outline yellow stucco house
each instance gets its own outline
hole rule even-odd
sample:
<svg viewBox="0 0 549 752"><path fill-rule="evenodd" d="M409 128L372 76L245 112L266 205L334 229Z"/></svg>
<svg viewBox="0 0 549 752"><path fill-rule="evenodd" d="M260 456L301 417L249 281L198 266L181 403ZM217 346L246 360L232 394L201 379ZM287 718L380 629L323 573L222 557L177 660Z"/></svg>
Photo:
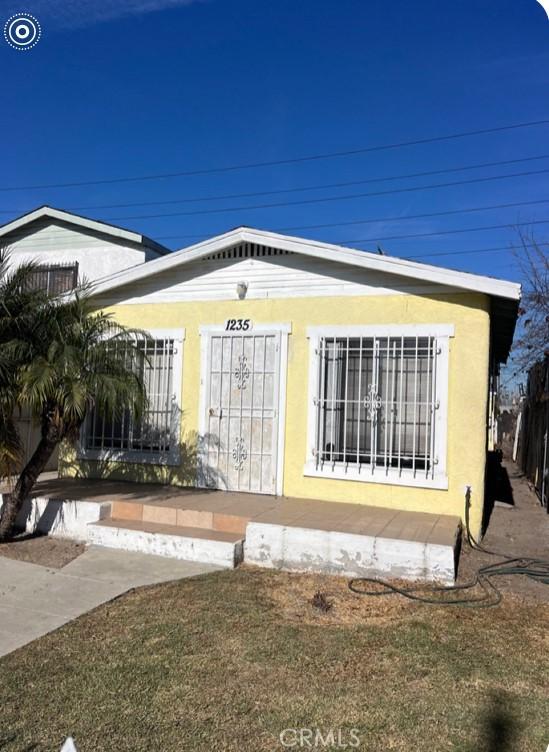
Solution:
<svg viewBox="0 0 549 752"><path fill-rule="evenodd" d="M140 420L128 414L117 420L91 412L77 447L61 454L57 486L40 489L45 498L24 519L25 526L51 523L51 498L65 500L54 525L55 530L96 543L232 566L242 558L260 565L347 573L379 573L453 581L459 528L468 501L472 533L479 535L483 513L486 458L491 438L490 421L499 364L508 359L521 293L517 284L323 243L242 227L175 253L136 233L49 207L42 207L0 228L0 241L10 244L14 260L32 257L40 264L40 276L59 291L77 277L92 279L92 297L98 308L111 311L118 322L147 331L143 374L150 403Z"/></svg>
<svg viewBox="0 0 549 752"><path fill-rule="evenodd" d="M77 453L64 457L63 474L195 485L256 494L322 500L463 517L465 493L470 488L472 529L478 534L483 510L490 381L500 363L506 360L512 340L520 292L518 284L244 227L98 280L92 291L98 306L113 312L119 322L151 332L146 379L150 396L149 412L139 425L129 416L116 423L99 415L90 416Z"/></svg>

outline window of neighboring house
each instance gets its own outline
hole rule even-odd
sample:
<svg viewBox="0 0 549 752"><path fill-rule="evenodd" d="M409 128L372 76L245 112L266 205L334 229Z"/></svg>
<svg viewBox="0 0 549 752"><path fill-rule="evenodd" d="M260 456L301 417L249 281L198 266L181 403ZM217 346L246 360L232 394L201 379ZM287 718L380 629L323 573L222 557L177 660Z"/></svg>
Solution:
<svg viewBox="0 0 549 752"><path fill-rule="evenodd" d="M30 276L29 286L33 289L40 289L45 291L51 295L58 295L71 290L77 286L78 280L78 263L65 265L45 265L36 267Z"/></svg>
<svg viewBox="0 0 549 752"><path fill-rule="evenodd" d="M145 341L139 345L143 355L138 365L128 366L140 368L147 395L147 406L139 418L126 411L120 416L104 416L95 408L88 417L83 431L82 454L92 459L131 460L157 462L176 462L179 455L179 444L182 337L157 336L153 339Z"/></svg>
<svg viewBox="0 0 549 752"><path fill-rule="evenodd" d="M324 334L320 328L313 333L312 382L312 397L309 444L313 451L306 464L306 474L404 484L442 487L446 486L445 466L448 333L442 336L426 327L402 326L382 329L337 327Z"/></svg>

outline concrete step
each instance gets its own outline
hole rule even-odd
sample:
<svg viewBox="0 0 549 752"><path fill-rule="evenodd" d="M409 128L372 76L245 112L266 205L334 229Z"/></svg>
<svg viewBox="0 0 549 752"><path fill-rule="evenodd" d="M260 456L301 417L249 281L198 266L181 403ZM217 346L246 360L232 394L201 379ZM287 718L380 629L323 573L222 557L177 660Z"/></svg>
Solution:
<svg viewBox="0 0 549 752"><path fill-rule="evenodd" d="M136 521L181 527L189 527L215 531L237 533L244 536L250 517L241 515L212 511L211 509L176 506L171 506L165 503L145 503L122 501L113 501L111 508L112 519Z"/></svg>
<svg viewBox="0 0 549 752"><path fill-rule="evenodd" d="M209 530L196 527L187 527L123 519L108 519L87 525L87 539L89 543L119 549L163 556L183 560L205 563L227 568L233 568L243 560L243 536L237 533Z"/></svg>

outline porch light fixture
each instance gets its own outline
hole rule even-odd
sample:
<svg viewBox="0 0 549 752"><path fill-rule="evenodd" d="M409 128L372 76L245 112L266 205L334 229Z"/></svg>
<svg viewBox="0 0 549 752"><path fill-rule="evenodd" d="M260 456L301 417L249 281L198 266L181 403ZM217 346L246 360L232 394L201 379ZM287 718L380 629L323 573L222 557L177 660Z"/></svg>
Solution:
<svg viewBox="0 0 549 752"><path fill-rule="evenodd" d="M244 281L239 281L237 284L236 289L239 300L243 300L246 296L248 288L248 283Z"/></svg>

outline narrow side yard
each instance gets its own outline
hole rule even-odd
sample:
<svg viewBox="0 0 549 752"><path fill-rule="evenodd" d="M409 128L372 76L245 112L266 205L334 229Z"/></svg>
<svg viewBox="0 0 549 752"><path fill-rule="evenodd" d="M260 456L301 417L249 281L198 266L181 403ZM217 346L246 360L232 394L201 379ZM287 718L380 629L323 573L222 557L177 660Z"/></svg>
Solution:
<svg viewBox="0 0 549 752"><path fill-rule="evenodd" d="M490 495L495 504L489 515L487 531L481 543L488 550L515 557L521 556L549 560L549 516L541 506L538 498L518 466L510 460L504 460L501 466L497 464L492 468L493 480L491 484ZM528 577L498 577L495 583L503 594L514 593L539 602L549 603L549 586L538 583ZM499 561L500 557L473 551L466 544L462 548L457 582L462 583L470 579L479 567Z"/></svg>

